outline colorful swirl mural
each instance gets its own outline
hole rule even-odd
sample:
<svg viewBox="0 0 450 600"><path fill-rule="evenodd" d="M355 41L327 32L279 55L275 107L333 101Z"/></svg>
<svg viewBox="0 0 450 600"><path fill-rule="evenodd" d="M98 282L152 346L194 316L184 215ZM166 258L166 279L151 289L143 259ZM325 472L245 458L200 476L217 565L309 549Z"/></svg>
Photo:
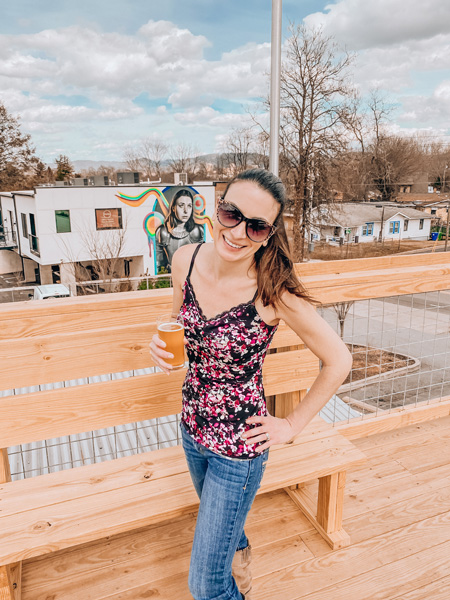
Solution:
<svg viewBox="0 0 450 600"><path fill-rule="evenodd" d="M164 193L168 190L174 191L174 187L168 187L162 191L157 188L149 188L136 196L130 196L120 193L115 195L119 200L130 207L138 207L144 204L147 199L154 198L153 209L144 219L143 224L143 228L146 234L149 246L149 251L150 257L154 257L155 267L155 273L158 273L158 266L156 259L157 240L155 239L158 229L163 225L170 234L169 220L170 204ZM193 219L196 225L203 228L207 227L211 236L213 226L211 218L205 214L206 203L205 198L194 189L190 187L185 187L189 191L193 199L192 214Z"/></svg>

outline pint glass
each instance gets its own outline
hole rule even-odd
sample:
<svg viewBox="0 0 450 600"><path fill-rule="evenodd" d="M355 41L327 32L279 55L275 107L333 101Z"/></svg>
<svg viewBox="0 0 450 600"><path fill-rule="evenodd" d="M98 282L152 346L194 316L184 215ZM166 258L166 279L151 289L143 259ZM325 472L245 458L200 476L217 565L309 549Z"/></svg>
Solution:
<svg viewBox="0 0 450 600"><path fill-rule="evenodd" d="M166 344L165 350L173 354L174 358L165 358L164 360L168 363L173 366L173 370L179 369L183 367L185 362L184 345L184 324L182 316L173 317L170 315L161 315L157 320L157 331L158 335Z"/></svg>

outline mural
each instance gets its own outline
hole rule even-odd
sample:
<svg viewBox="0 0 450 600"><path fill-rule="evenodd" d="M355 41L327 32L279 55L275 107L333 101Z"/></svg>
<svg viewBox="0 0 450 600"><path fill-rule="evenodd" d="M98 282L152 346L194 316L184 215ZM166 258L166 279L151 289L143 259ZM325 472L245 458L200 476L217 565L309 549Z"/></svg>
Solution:
<svg viewBox="0 0 450 600"><path fill-rule="evenodd" d="M122 194L116 194L117 198L129 206L136 207L140 206L149 198L154 200L153 211L145 216L143 227L148 239L150 257L154 260L155 273L161 273L170 272L173 254L180 246L205 240L205 228L208 227L209 232L212 236L212 220L205 212L205 198L193 188L188 186L169 186L161 191L157 188L149 188L137 196L133 197Z"/></svg>

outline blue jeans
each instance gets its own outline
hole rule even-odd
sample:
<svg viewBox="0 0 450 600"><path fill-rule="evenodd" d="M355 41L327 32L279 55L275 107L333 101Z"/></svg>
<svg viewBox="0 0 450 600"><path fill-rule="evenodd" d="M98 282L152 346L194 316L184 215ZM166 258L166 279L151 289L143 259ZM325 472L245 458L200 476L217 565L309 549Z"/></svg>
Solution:
<svg viewBox="0 0 450 600"><path fill-rule="evenodd" d="M190 591L195 600L242 600L243 596L239 591L231 571L235 552L248 546L248 540L244 531L244 524L262 480L269 454L269 448L253 459L230 460L215 453L193 440L181 422L182 443L193 484L200 499L200 503L193 542L188 582Z"/></svg>

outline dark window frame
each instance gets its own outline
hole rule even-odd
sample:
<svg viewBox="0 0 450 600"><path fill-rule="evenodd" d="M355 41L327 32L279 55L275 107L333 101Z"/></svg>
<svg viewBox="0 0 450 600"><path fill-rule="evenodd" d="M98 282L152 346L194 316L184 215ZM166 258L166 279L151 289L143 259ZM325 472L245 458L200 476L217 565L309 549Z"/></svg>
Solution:
<svg viewBox="0 0 450 600"><path fill-rule="evenodd" d="M60 210L55 210L55 215L56 233L60 234L67 233L71 233L71 224L70 211L71 210L67 209ZM69 227L68 231L59 231L58 228L58 213L67 213L68 215L68 219Z"/></svg>
<svg viewBox="0 0 450 600"><path fill-rule="evenodd" d="M25 213L21 213L22 231L23 237L26 239L28 239L28 229L27 214Z"/></svg>

